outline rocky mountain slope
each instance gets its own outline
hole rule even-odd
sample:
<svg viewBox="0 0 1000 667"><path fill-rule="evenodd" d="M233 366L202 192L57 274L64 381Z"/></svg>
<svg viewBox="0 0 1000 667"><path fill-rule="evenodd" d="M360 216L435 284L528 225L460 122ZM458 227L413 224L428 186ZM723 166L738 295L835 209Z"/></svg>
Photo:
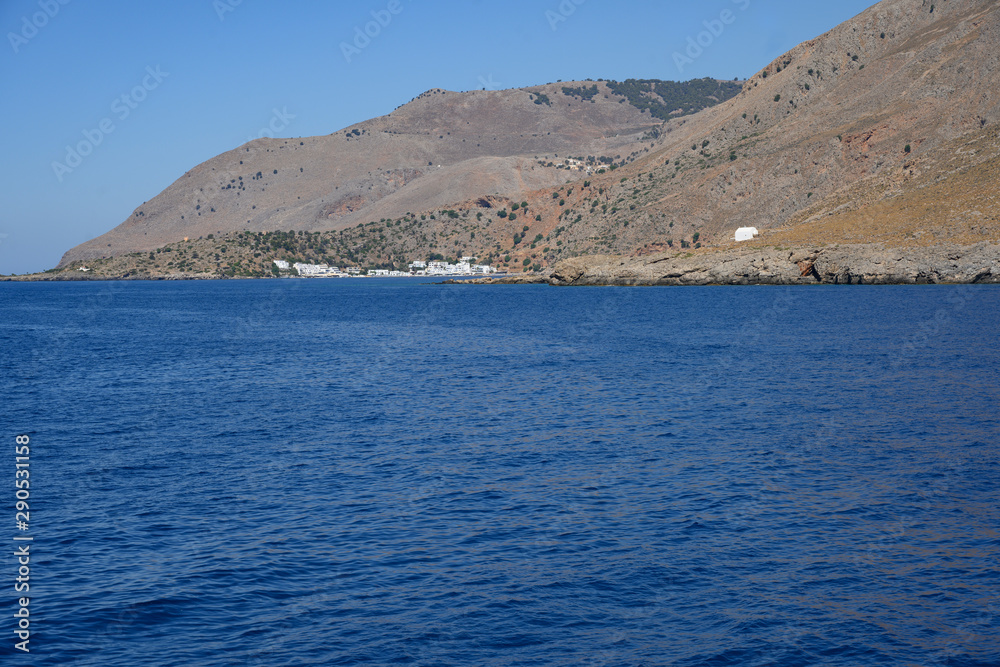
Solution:
<svg viewBox="0 0 1000 667"><path fill-rule="evenodd" d="M687 119L669 121L650 153L602 182L612 212L591 215L593 201L575 200L567 205L586 209L575 241L582 253L632 253L650 245L700 241L704 245L726 245L737 227L751 225L767 231L803 226L854 212L852 223L840 226L850 239L827 233L825 241L898 242L900 225L913 226L907 215L882 216L882 224L872 228L860 212L945 179L948 199L988 191L996 185L997 172L983 167L979 181L962 183L948 179L982 161L981 152L996 155L996 125L1000 117L1000 82L997 68L1000 39L1000 2L953 0L935 5L917 0L886 0L839 27L784 54L751 79L739 97ZM957 210L947 220L928 215L922 222L928 235L948 236L961 226L968 242L997 239L997 220L968 208L967 214ZM806 231L797 240L810 243L812 233ZM973 151L962 148L965 143L979 144Z"/></svg>
<svg viewBox="0 0 1000 667"><path fill-rule="evenodd" d="M675 85L663 98L654 94L638 97L630 87L612 82L573 82L502 91L456 93L438 89L428 91L393 112L324 137L256 140L195 167L154 199L137 208L129 219L108 233L69 251L61 264L153 249L178 240L241 231L318 231L342 229L364 222L401 216L485 197L520 200L529 192L566 182L568 171L541 165L560 162L568 155L589 156L609 163L626 161L646 133L661 124L663 116L682 115L733 97L741 88L738 84L708 80Z"/></svg>
<svg viewBox="0 0 1000 667"><path fill-rule="evenodd" d="M1000 48L1000 2L993 0L884 0L853 19L779 57L746 82L737 96L683 118L638 108L629 102L650 94L637 82L617 93L608 82L559 84L522 91L458 94L433 91L388 116L325 138L255 142L198 167L112 232L66 254L62 266L135 248L145 251L185 236L241 230L332 230L322 238L303 235L279 251L290 257L320 257L339 264L390 266L431 255L476 255L510 270L543 269L581 255L621 255L624 259L708 249L726 250L737 226L754 225L764 233L751 247L778 246L808 249L826 244L879 244L888 249L948 244L964 246L1000 241L1000 136ZM591 174L561 168L567 155L596 158ZM213 269L221 275L236 271L224 258Z"/></svg>

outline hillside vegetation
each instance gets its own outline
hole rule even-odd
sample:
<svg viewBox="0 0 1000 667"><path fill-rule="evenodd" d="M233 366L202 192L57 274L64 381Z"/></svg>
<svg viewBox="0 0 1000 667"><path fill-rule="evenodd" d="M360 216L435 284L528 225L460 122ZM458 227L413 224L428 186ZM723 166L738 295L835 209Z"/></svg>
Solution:
<svg viewBox="0 0 1000 667"><path fill-rule="evenodd" d="M628 79L623 82L609 81L607 85L613 94L623 97L634 107L649 112L652 117L662 120L694 114L702 110L733 98L742 91L742 84L705 78L682 83L669 81Z"/></svg>

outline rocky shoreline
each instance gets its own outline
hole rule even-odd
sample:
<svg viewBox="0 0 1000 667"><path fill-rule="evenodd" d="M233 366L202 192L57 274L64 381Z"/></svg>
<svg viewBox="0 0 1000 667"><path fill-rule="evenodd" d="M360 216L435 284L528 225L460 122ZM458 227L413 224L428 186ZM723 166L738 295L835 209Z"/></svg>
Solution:
<svg viewBox="0 0 1000 667"><path fill-rule="evenodd" d="M817 285L984 284L1000 284L1000 244L984 243L971 246L945 245L929 247L901 248L861 244L790 248L755 246L653 254L639 257L602 255L577 257L560 262L551 270L543 273L463 280L449 280L439 284L458 285L511 285L544 284L555 286L696 286L719 285ZM0 277L0 281L18 281L195 280L224 279L219 277L199 275L144 276L140 275L102 276L87 274L45 273L23 276Z"/></svg>
<svg viewBox="0 0 1000 667"><path fill-rule="evenodd" d="M155 276L136 274L131 274L116 276L108 276L66 272L67 273L44 273L8 276L0 276L0 282L96 282L119 281L181 281L233 279L246 279L244 278L224 278L212 276L194 275L181 275Z"/></svg>
<svg viewBox="0 0 1000 667"><path fill-rule="evenodd" d="M690 253L664 253L640 257L596 256L574 258L558 263L548 277L547 283L557 286L583 286L616 285L627 286L768 285L866 284L871 285L924 284L1000 284L1000 244L981 243L973 246L942 246L910 248L890 248L878 245L841 245L802 248L752 247Z"/></svg>

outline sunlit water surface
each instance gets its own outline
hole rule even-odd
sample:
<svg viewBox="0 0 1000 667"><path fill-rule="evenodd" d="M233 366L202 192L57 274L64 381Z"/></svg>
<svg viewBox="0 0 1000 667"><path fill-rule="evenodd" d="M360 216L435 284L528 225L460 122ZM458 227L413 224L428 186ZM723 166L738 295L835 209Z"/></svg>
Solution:
<svg viewBox="0 0 1000 667"><path fill-rule="evenodd" d="M32 652L17 665L1000 665L998 437L1000 433L1000 289L988 287L587 289L442 287L407 281L285 281L172 283L0 284L0 377L9 472L16 433L31 434ZM14 621L7 616L3 653L12 654ZM3 569L11 585L17 566L9 556Z"/></svg>

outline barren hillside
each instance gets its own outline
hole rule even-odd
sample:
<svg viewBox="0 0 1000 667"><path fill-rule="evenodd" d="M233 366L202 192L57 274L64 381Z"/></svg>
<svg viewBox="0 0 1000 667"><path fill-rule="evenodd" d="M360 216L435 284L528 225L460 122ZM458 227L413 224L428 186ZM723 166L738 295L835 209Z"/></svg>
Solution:
<svg viewBox="0 0 1000 667"><path fill-rule="evenodd" d="M456 93L438 89L428 91L393 112L324 137L258 140L219 156L192 169L154 199L138 207L129 219L108 233L69 251L61 264L151 249L182 239L237 231L336 230L375 219L400 217L407 212L427 210L485 196L521 198L528 192L567 181L567 172L539 167L537 159L556 160L569 154L605 158L608 162L623 160L645 133L662 123L651 110L634 106L610 89L606 82L562 82L525 89ZM700 106L714 104L737 93L738 85L712 81L699 83L706 91L698 90Z"/></svg>
<svg viewBox="0 0 1000 667"><path fill-rule="evenodd" d="M646 255L674 248L727 247L737 226L754 225L764 232L757 244L880 243L898 245L1000 241L997 201L1000 105L1000 3L995 0L884 0L853 19L777 58L744 84L739 95L693 114L677 117L661 108L637 109L636 100L656 98L656 82L577 82L518 90L459 94L432 90L387 116L323 138L255 142L197 167L112 232L68 252L61 266L218 232L296 230L329 232L281 249L289 256L373 266L392 266L431 255L474 254L511 270L538 269L581 254ZM591 173L564 169L566 155L593 160ZM262 272L268 245L257 238L259 268ZM235 270L223 260L215 268L220 274ZM513 207L527 202L530 214Z"/></svg>

